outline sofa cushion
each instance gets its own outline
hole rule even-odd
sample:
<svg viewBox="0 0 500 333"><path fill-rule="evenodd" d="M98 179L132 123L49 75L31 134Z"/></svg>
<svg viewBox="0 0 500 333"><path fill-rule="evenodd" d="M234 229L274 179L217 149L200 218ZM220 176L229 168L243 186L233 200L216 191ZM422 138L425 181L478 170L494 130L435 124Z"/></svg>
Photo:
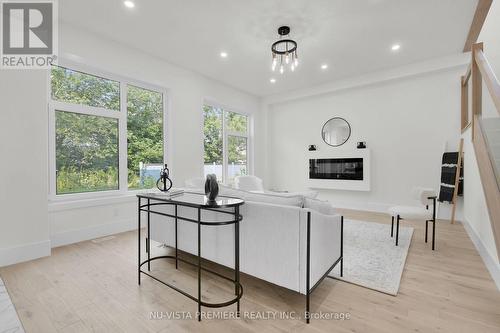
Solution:
<svg viewBox="0 0 500 333"><path fill-rule="evenodd" d="M306 191L298 192L296 193L302 194L305 198L316 199L319 194L319 192L318 191L310 190L311 191Z"/></svg>
<svg viewBox="0 0 500 333"><path fill-rule="evenodd" d="M335 215L336 211L334 207L328 201L324 201L316 199L305 198L304 203L304 207L325 215Z"/></svg>
<svg viewBox="0 0 500 333"><path fill-rule="evenodd" d="M295 196L300 195L304 197L305 198L309 198L314 199L318 196L319 192L314 190L310 190L308 191L288 192L281 192L265 191L262 193L267 193L285 197Z"/></svg>
<svg viewBox="0 0 500 333"><path fill-rule="evenodd" d="M223 185L219 185L219 194L223 196L227 196L240 198L246 201L258 202L262 202L272 204L290 206L303 207L304 199L303 195L290 195L284 196L280 194L262 193L257 193L236 189Z"/></svg>

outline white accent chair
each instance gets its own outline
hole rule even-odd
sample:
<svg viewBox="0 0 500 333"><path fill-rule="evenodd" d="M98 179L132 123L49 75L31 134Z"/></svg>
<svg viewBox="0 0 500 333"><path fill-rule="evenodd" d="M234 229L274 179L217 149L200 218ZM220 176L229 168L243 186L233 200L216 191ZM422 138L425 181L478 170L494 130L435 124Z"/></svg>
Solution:
<svg viewBox="0 0 500 333"><path fill-rule="evenodd" d="M254 192L259 192L264 193L263 180L255 176L249 175L245 175L247 176L239 176L235 177L234 184L235 188L237 189Z"/></svg>
<svg viewBox="0 0 500 333"><path fill-rule="evenodd" d="M425 241L427 244L428 222L433 222L432 243L432 250L435 250L435 233L436 211L436 193L433 189L417 187L413 189L412 193L414 198L419 201L423 206L418 207L412 206L395 206L388 209L388 213L390 214L392 219L391 230L391 237L393 237L394 225L394 220L396 217L396 239L395 243L398 247L399 233L399 221L405 219L425 220L426 224L425 233ZM432 210L429 210L429 205L432 201Z"/></svg>

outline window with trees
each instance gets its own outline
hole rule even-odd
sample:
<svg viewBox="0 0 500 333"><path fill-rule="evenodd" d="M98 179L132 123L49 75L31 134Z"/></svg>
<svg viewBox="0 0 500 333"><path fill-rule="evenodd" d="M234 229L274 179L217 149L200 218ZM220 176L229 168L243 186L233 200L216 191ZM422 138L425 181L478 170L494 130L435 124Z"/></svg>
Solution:
<svg viewBox="0 0 500 333"><path fill-rule="evenodd" d="M248 175L248 116L238 113L226 110L218 106L204 105L203 109L204 115L204 174L215 174L218 180L225 183L233 183L235 176Z"/></svg>
<svg viewBox="0 0 500 333"><path fill-rule="evenodd" d="M57 195L104 191L125 191L129 189L145 189L154 187L164 161L164 96L160 89L150 89L127 81L100 77L66 68L54 66L51 71L51 101L50 105L51 129L51 172L53 176L51 192Z"/></svg>

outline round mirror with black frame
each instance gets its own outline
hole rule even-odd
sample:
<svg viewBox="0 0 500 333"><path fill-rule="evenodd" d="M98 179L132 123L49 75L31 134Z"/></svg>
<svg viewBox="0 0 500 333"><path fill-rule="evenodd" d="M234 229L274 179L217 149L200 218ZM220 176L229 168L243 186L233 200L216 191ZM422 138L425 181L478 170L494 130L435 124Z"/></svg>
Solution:
<svg viewBox="0 0 500 333"><path fill-rule="evenodd" d="M339 117L335 117L330 119L323 125L321 135L324 142L331 146L336 147L340 146L347 142L351 134L351 129L350 124L343 118Z"/></svg>

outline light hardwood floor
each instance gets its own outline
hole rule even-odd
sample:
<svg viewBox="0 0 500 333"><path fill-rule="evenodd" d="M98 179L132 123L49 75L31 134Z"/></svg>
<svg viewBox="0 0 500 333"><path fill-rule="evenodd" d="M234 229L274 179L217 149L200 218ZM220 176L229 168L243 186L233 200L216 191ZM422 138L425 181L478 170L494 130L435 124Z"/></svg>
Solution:
<svg viewBox="0 0 500 333"><path fill-rule="evenodd" d="M394 297L337 280L327 279L316 289L312 297L312 312L342 312L350 314L350 320L312 320L308 326L302 319L288 320L215 319L198 322L194 319L150 319L150 312L186 311L195 314L196 303L147 277L143 277L141 286L137 285L136 259L137 253L136 232L121 233L108 240L88 241L53 249L52 256L0 269L0 275L4 280L26 332L186 332L190 331L211 332L284 332L295 331L330 332L500 332L500 294L462 225L441 221L437 226L437 249L433 252L423 239L424 223L403 222L416 228L412 241L398 296ZM242 311L293 311L298 314L303 313L305 297L245 275L241 279L245 290L241 306ZM154 262L153 269L156 274L196 293L195 270L182 264L180 271L168 270L174 264ZM206 301L219 301L232 292L231 286L214 279L205 273L203 287ZM350 211L344 211L345 217L359 220L391 223L385 214ZM166 250L154 247L155 255ZM228 269L217 267L222 272L228 273ZM230 305L226 310L234 311L235 307Z"/></svg>

